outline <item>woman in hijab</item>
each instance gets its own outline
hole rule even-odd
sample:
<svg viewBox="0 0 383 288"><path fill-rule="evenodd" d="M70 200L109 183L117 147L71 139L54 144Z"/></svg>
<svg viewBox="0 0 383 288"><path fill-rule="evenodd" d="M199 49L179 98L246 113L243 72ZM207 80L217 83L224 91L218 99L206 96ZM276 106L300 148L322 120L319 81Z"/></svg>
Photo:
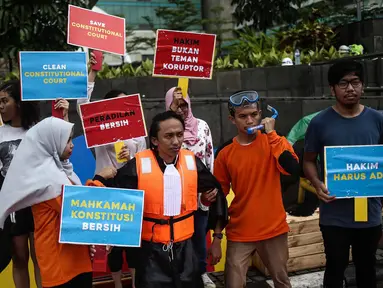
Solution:
<svg viewBox="0 0 383 288"><path fill-rule="evenodd" d="M27 132L16 153L7 173L0 195L0 229L8 215L15 211L31 206L35 223L35 242L36 254L41 273L43 287L66 287L70 288L81 287L92 287L92 267L89 246L61 244L59 242L60 219L62 198L61 197L62 185L81 185L80 180L73 170L72 164L68 161L73 149L72 137L73 124L57 118L49 117L38 123ZM108 178L115 176L116 172L115 168L106 168L98 174Z"/></svg>
<svg viewBox="0 0 383 288"><path fill-rule="evenodd" d="M178 114L183 118L185 123L184 141L182 148L192 151L205 165L213 174L214 156L212 138L210 128L206 122L193 116L189 95L183 96L181 87L172 87L166 94L165 102L166 106L166 110L172 110ZM206 273L207 260L206 233L208 218L209 203L214 197L215 190L210 193L204 194L201 200L201 194L199 194L199 208L194 217L194 222L195 232L192 239L198 259L201 276L205 287L214 288L215 286L214 282L210 279Z"/></svg>

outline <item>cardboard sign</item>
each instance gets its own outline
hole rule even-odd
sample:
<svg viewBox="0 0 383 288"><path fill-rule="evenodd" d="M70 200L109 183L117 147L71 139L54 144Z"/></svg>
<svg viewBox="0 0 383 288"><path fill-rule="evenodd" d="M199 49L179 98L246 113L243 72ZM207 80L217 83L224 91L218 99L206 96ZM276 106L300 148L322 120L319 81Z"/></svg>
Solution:
<svg viewBox="0 0 383 288"><path fill-rule="evenodd" d="M88 149L89 148L109 144L138 137L146 137L147 135L145 121L139 94L136 94L88 103L80 104L80 110L84 133Z"/></svg>
<svg viewBox="0 0 383 288"><path fill-rule="evenodd" d="M325 147L324 168L325 166L325 184L329 191L331 196L336 196L336 198L376 197L383 197L383 145L367 146L337 146Z"/></svg>
<svg viewBox="0 0 383 288"><path fill-rule="evenodd" d="M125 56L126 50L126 38L125 19L120 17L105 14L96 12L86 9L71 5L69 5L68 14L68 20L67 43L75 46L86 47Z"/></svg>
<svg viewBox="0 0 383 288"><path fill-rule="evenodd" d="M157 31L157 35L154 62L153 76L166 77L181 77L203 79L211 79L212 75L215 47L216 35L199 33L173 31L159 29Z"/></svg>
<svg viewBox="0 0 383 288"><path fill-rule="evenodd" d="M20 52L20 73L21 95L22 101L54 100L59 98L70 99L77 99L88 98L87 91L87 82L88 77L86 59L86 52Z"/></svg>
<svg viewBox="0 0 383 288"><path fill-rule="evenodd" d="M144 200L144 191L140 190L117 189L112 188L69 185L71 186L64 186L63 193L62 210L59 243L90 245L106 245L128 247L140 247L143 216Z"/></svg>

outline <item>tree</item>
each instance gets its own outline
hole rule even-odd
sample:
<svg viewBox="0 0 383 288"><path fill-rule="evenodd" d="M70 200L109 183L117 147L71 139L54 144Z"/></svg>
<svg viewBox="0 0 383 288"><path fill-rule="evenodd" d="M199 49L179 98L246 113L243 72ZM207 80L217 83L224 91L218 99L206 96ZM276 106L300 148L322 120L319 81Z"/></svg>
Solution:
<svg viewBox="0 0 383 288"><path fill-rule="evenodd" d="M230 40L235 37L233 37L233 21L227 19L221 16L225 8L219 5L218 5L212 7L209 12L209 15L204 16L208 19L202 19L202 24L207 27L207 32L211 33L216 34L216 54L217 56L221 55L222 51L222 45L225 40Z"/></svg>
<svg viewBox="0 0 383 288"><path fill-rule="evenodd" d="M86 8L90 8L90 2L87 0L57 0L53 1L43 0L31 0L27 1L17 0L2 0L0 3L0 35L1 39L0 44L1 58L7 59L9 63L9 70L12 71L14 59L17 59L18 51L52 51L73 50L77 48L67 44L67 24L68 4ZM98 1L92 1L92 5Z"/></svg>
<svg viewBox="0 0 383 288"><path fill-rule="evenodd" d="M195 6L193 2L189 0L168 0L169 3L175 5L172 7L159 7L155 9L156 17L160 19L164 23L161 28L173 30L184 31L194 29L198 26L201 26L202 21L198 15L200 12ZM154 23L153 19L148 16L142 17L145 19L149 27L149 29L153 31L153 37L134 36L134 34L128 39L127 48L127 52L135 52L149 48L154 49L156 40L155 36L157 28ZM128 36L133 32L131 26L127 31Z"/></svg>
<svg viewBox="0 0 383 288"><path fill-rule="evenodd" d="M279 24L289 23L293 23L297 20L298 14L297 9L292 6L294 5L298 5L298 9L305 0L267 0L269 1L261 0L232 0L231 5L235 6L234 16L237 21L237 24L246 24L246 22L253 22L248 26L252 26L255 29L260 30L265 32L267 28L269 28Z"/></svg>
<svg viewBox="0 0 383 288"><path fill-rule="evenodd" d="M169 3L175 5L175 7L160 7L156 8L156 16L161 19L164 23L164 28L172 30L185 31L189 30L201 25L201 19L197 16L200 15L200 10L196 8L193 2L189 0L168 0Z"/></svg>

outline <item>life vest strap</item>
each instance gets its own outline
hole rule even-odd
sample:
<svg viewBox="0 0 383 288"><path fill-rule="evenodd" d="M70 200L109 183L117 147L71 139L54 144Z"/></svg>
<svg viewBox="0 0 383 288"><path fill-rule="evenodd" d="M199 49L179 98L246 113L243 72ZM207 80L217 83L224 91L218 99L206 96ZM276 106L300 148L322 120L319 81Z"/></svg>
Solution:
<svg viewBox="0 0 383 288"><path fill-rule="evenodd" d="M173 225L178 222L182 221L191 217L194 215L194 211L190 213L175 219L174 218L172 215L169 219L160 219L148 217L143 217L143 220L155 223L152 230L153 230L155 225L168 225L170 226L170 240L173 241L174 239L174 227Z"/></svg>

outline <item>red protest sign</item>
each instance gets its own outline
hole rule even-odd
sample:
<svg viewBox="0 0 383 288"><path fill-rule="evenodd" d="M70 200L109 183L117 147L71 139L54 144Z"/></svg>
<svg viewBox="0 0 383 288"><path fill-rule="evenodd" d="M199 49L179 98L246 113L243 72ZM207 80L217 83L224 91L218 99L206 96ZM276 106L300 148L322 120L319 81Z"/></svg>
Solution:
<svg viewBox="0 0 383 288"><path fill-rule="evenodd" d="M104 100L81 104L80 107L81 118L86 142L88 148L114 143L120 141L138 137L146 137L147 135L145 122L139 94L135 94Z"/></svg>
<svg viewBox="0 0 383 288"><path fill-rule="evenodd" d="M86 47L125 56L126 46L125 19L120 17L105 14L96 12L86 9L71 5L69 5L68 16L67 43L75 46Z"/></svg>
<svg viewBox="0 0 383 288"><path fill-rule="evenodd" d="M183 77L188 78L211 79L212 75L214 54L215 49L216 35L168 30L159 29L157 32L157 36L154 63L153 76L166 77Z"/></svg>

